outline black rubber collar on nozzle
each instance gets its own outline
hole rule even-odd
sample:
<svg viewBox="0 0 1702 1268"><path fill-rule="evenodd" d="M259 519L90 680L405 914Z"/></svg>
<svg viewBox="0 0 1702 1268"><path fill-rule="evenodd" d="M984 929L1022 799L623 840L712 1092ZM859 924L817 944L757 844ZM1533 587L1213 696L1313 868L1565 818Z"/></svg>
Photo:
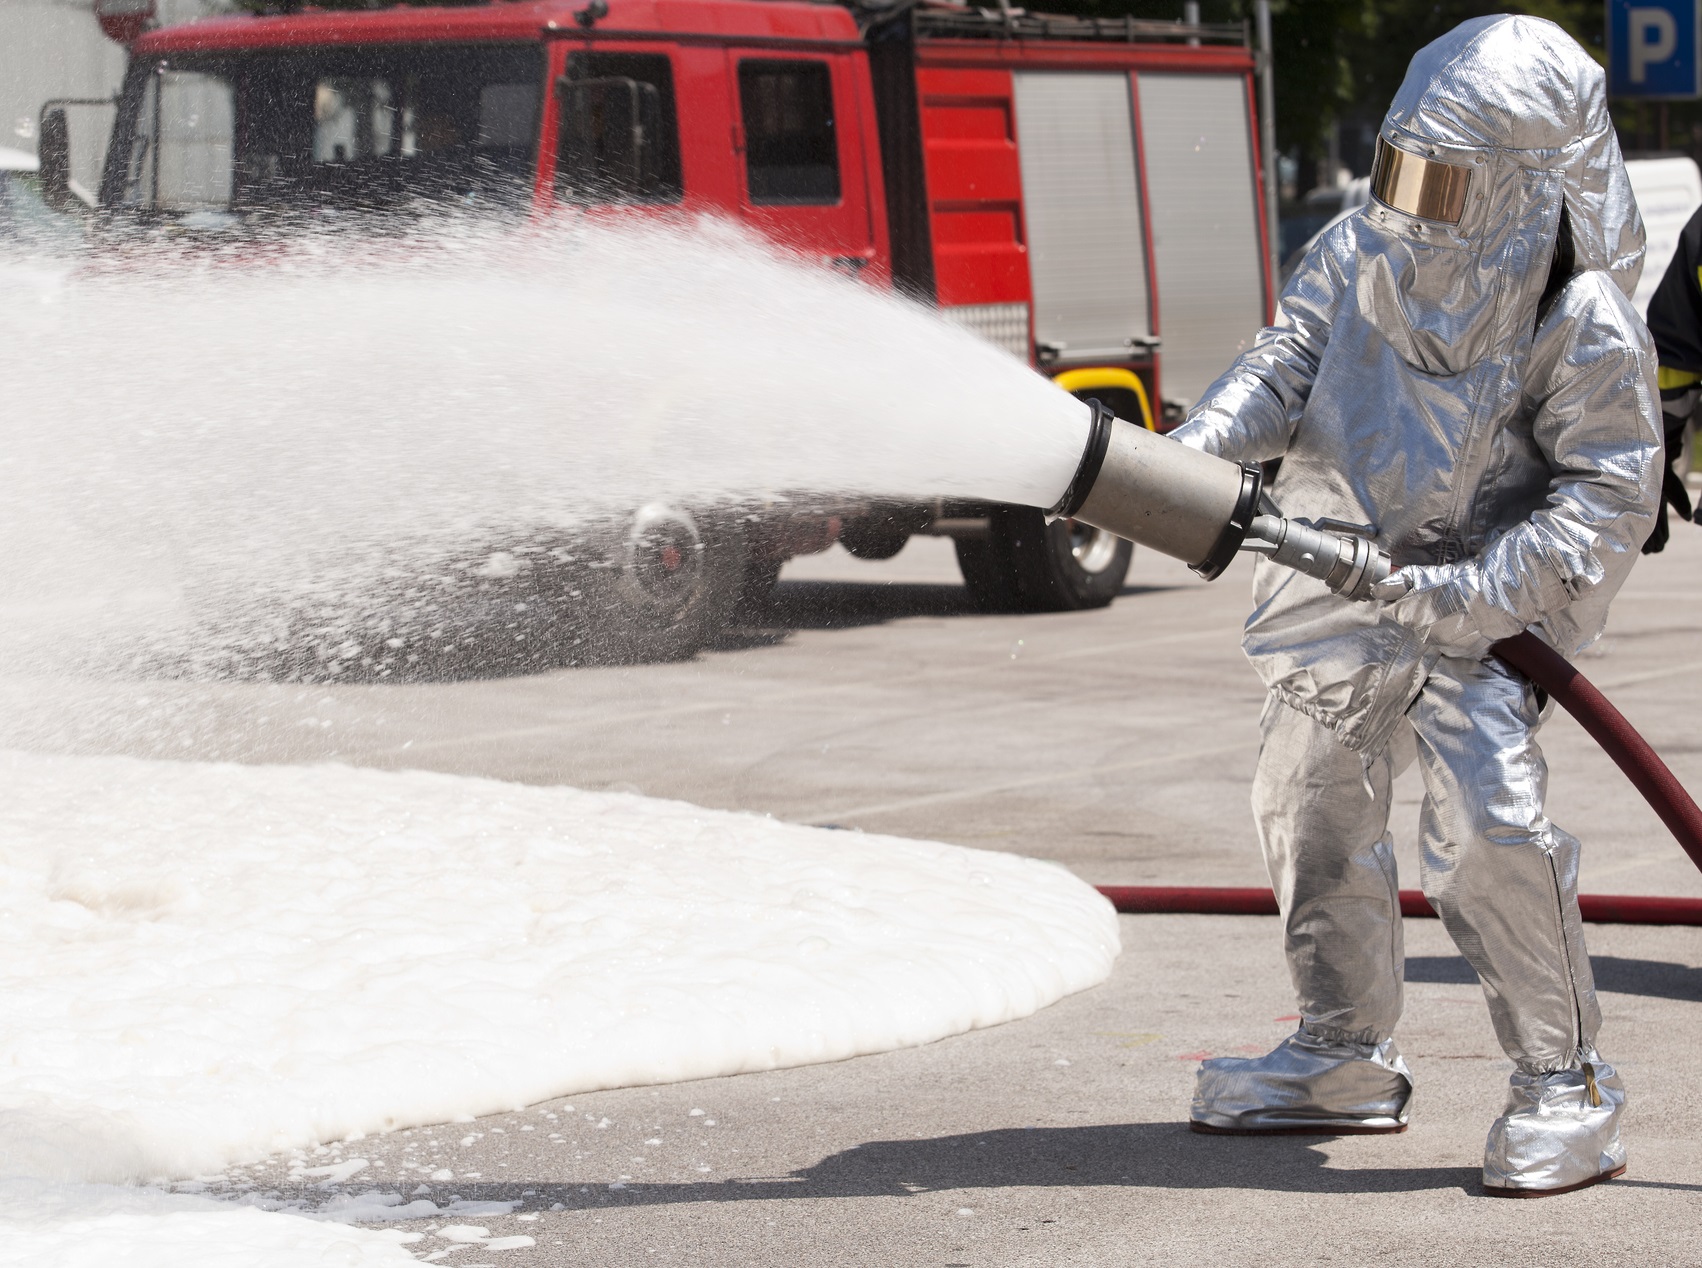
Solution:
<svg viewBox="0 0 1702 1268"><path fill-rule="evenodd" d="M1058 502L1046 512L1049 519L1073 517L1086 501L1100 474L1109 446L1114 415L1103 403L1091 397L1084 402L1090 409L1090 431L1080 464L1071 482Z"/></svg>
<svg viewBox="0 0 1702 1268"><path fill-rule="evenodd" d="M1191 566L1192 570L1207 581L1214 580L1226 570L1241 548L1258 509L1262 490L1263 470L1257 463L1243 463L1242 468L1242 487L1231 517L1205 560Z"/></svg>

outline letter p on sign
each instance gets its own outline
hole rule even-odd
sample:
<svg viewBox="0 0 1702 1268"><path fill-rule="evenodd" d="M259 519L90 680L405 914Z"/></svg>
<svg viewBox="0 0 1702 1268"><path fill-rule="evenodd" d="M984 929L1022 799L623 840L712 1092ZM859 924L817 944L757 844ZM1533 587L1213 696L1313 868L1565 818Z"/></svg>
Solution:
<svg viewBox="0 0 1702 1268"><path fill-rule="evenodd" d="M1702 26L1702 0L1607 0L1610 76L1609 92L1613 96L1679 99L1702 97L1702 80L1698 80L1702 59L1698 41Z"/></svg>
<svg viewBox="0 0 1702 1268"><path fill-rule="evenodd" d="M1663 8L1639 6L1629 9L1630 42L1629 53L1630 82L1635 85L1647 84L1649 65L1664 62L1672 56L1677 46L1677 23L1672 13Z"/></svg>

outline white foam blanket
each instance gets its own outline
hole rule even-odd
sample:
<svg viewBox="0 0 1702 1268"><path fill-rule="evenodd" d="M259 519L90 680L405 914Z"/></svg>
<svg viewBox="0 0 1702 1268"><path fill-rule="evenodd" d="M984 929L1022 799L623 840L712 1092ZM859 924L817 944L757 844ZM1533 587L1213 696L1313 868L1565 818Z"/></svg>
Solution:
<svg viewBox="0 0 1702 1268"><path fill-rule="evenodd" d="M236 1206L186 1194L172 1194L150 1188L57 1184L28 1180L0 1180L0 1265L21 1268L268 1268L380 1268L417 1262L402 1246L422 1240L422 1235L398 1229L368 1230Z"/></svg>
<svg viewBox="0 0 1702 1268"><path fill-rule="evenodd" d="M799 826L640 797L341 766L256 767L0 753L0 1174L90 1185L204 1173L288 1147L511 1108L580 1091L821 1062L918 1043L1020 1017L1105 978L1119 947L1114 916L1103 898L1059 867L1004 854Z"/></svg>

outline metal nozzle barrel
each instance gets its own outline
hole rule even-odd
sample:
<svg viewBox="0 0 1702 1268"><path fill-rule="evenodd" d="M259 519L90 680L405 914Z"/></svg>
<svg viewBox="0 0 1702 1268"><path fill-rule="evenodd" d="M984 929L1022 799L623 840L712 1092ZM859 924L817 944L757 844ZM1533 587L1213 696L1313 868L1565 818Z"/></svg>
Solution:
<svg viewBox="0 0 1702 1268"><path fill-rule="evenodd" d="M1060 501L1047 512L1051 518L1074 518L1183 561L1207 580L1217 578L1241 549L1268 555L1273 561L1323 581L1332 590L1353 599L1372 598L1372 588L1392 573L1391 557L1363 535L1364 530L1327 521L1317 524L1257 513L1262 485L1262 470L1255 464L1237 465L1117 418L1098 401L1091 401L1090 435L1075 475Z"/></svg>
<svg viewBox="0 0 1702 1268"><path fill-rule="evenodd" d="M1092 414L1089 438L1075 476L1060 501L1047 512L1051 518L1075 518L1182 561L1208 580L1222 574L1239 550L1256 514L1262 482L1261 468L1252 464L1242 466L1194 449L1116 417L1098 401L1088 401Z"/></svg>

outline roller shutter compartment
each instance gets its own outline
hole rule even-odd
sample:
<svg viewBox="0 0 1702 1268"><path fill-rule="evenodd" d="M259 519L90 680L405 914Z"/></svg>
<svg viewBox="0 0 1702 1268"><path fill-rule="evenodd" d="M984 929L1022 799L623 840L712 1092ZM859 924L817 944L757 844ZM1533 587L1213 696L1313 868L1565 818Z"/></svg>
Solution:
<svg viewBox="0 0 1702 1268"><path fill-rule="evenodd" d="M1258 215L1258 186L1252 158L1251 123L1246 81L1238 75L1143 73L1136 76L1162 337L1161 383L1165 399L1189 406L1252 340L1264 323L1265 303Z"/></svg>

